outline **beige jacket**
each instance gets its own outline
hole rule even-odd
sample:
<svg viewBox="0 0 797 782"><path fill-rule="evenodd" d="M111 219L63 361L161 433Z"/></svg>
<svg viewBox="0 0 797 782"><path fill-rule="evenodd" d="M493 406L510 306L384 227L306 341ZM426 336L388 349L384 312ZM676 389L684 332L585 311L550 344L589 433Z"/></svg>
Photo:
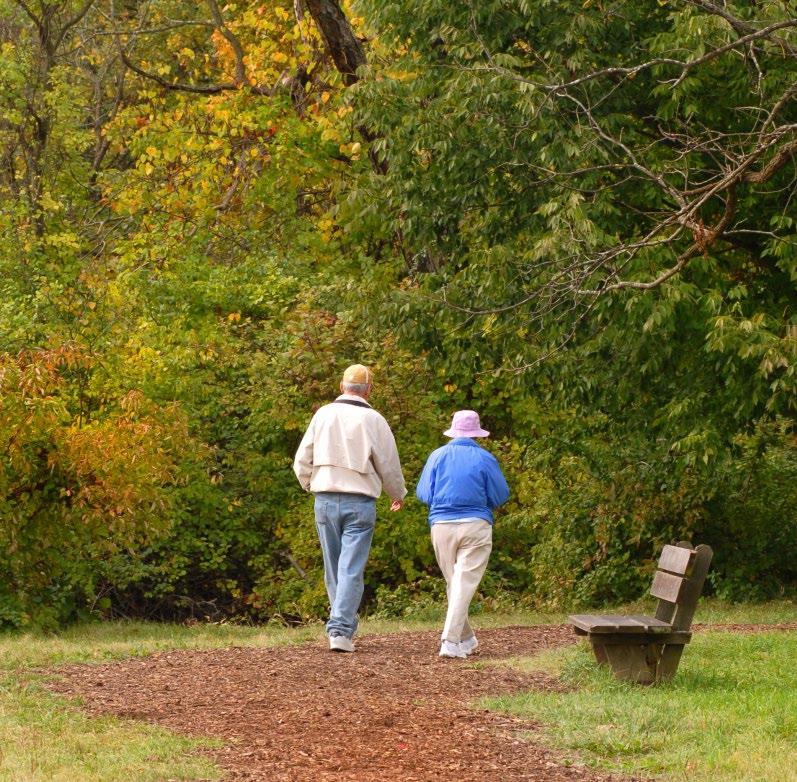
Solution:
<svg viewBox="0 0 797 782"><path fill-rule="evenodd" d="M313 417L296 453L293 469L305 491L355 493L379 498L383 488L391 499L403 499L407 493L394 437L386 420L373 408L337 403L330 403L320 408ZM364 401L359 397L343 393L339 398L360 402Z"/></svg>

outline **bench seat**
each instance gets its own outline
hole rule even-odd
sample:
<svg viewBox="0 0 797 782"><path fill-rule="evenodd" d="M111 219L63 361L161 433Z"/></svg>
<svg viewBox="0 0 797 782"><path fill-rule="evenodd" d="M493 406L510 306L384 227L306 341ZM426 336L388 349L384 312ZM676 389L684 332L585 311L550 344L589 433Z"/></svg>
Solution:
<svg viewBox="0 0 797 782"><path fill-rule="evenodd" d="M568 621L578 629L588 633L647 633L668 633L672 631L672 624L649 616L602 615L574 615L568 617Z"/></svg>

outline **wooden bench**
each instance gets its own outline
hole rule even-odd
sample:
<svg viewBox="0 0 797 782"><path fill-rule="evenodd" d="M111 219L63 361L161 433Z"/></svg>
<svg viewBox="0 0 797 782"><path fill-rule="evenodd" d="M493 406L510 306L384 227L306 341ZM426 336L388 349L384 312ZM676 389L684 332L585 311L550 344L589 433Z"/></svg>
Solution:
<svg viewBox="0 0 797 782"><path fill-rule="evenodd" d="M684 541L663 548L651 589L650 594L659 599L655 616L593 615L574 615L569 617L577 635L589 637L596 658L600 664L608 664L617 678L647 684L671 679L676 673L684 646L691 638L690 628L713 554L709 545L699 545L695 548Z"/></svg>

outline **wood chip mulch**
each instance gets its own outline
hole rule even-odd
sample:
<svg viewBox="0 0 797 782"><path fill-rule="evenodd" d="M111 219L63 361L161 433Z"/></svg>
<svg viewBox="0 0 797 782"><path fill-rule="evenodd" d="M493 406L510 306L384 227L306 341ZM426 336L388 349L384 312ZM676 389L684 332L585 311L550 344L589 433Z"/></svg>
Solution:
<svg viewBox="0 0 797 782"><path fill-rule="evenodd" d="M426 782L434 779L455 782L567 782L630 782L630 778L604 774L576 765L569 766L533 740L534 723L474 708L477 698L533 690L561 690L561 684L541 673L524 674L504 666L472 664L479 661L527 655L573 643L575 638L569 626L531 626L479 631L480 651L467 661L438 659L439 636L433 632L369 636L358 639L356 654L331 654L324 643L268 648L230 648L207 651L177 651L102 665L74 665L59 668L50 688L60 693L82 698L85 711L95 715L107 714L154 723L184 734L222 739L223 748L206 751L225 772L224 782ZM696 630L747 632L797 629L797 622L778 625L695 626Z"/></svg>
<svg viewBox="0 0 797 782"><path fill-rule="evenodd" d="M355 654L333 654L320 642L299 646L271 648L231 648L208 651L177 651L102 665L77 665L59 668L53 690L83 699L83 708L93 715L108 714L155 723L181 733L222 739L223 748L206 751L225 772L224 782L304 782L426 782L431 779L458 782L566 782L606 782L622 778L567 764L528 737L535 724L472 707L477 698L536 689L559 689L557 682L542 674L523 674L504 666L472 665L473 661L527 655L574 642L571 628L560 626L534 626L480 631L481 653L466 661L438 659L439 635L433 632L370 636L358 640Z"/></svg>

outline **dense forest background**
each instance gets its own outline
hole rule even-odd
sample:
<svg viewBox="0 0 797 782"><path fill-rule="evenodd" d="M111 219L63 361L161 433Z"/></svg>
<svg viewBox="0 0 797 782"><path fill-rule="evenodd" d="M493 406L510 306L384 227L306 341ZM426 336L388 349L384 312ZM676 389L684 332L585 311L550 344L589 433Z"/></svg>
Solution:
<svg viewBox="0 0 797 782"><path fill-rule="evenodd" d="M243 0L222 6L214 0L0 0L0 626L54 625L84 615L302 620L322 614L325 603L311 504L291 474L292 455L313 410L334 395L342 368L357 360L376 370L375 404L394 427L410 487L456 408L479 410L514 493L496 526L496 546L483 589L487 602L560 606L635 598L642 594L661 543L687 538L715 547L710 587L723 598L746 599L780 594L797 583L797 207L797 21L790 3L777 0L360 0ZM422 506L412 500L400 514L381 513L367 578L368 611L396 616L441 596Z"/></svg>

